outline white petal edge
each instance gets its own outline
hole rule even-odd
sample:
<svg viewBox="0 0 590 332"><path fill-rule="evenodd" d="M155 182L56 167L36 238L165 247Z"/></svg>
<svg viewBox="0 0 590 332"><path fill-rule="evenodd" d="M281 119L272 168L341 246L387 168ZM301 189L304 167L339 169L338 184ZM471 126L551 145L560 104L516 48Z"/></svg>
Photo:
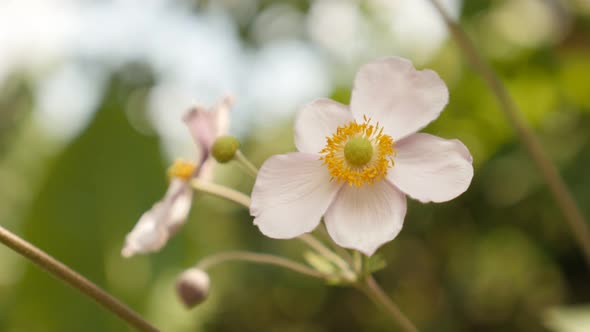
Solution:
<svg viewBox="0 0 590 332"><path fill-rule="evenodd" d="M319 155L298 152L281 155L272 156L264 163L259 172L253 190L250 211L251 215L255 217L254 224L258 226L261 232L268 237L280 239L292 238L311 231L318 225L322 216L334 198L341 185L331 179L329 172L319 159Z"/></svg>
<svg viewBox="0 0 590 332"><path fill-rule="evenodd" d="M155 203L152 208L144 213L131 231L126 237L125 244L121 254L125 257L130 257L136 254L143 254L158 251L164 247L170 237L185 223L191 207L193 194L192 189L183 181L179 179L173 179L170 184L166 193L163 199Z"/></svg>
<svg viewBox="0 0 590 332"><path fill-rule="evenodd" d="M356 75L352 92L350 108L356 121L362 121L364 115L383 126L385 133L391 136L394 140L398 140L421 129L438 117L447 103L449 98L447 86L437 73L431 70L416 70L409 60L397 57L388 57L363 65Z"/></svg>
<svg viewBox="0 0 590 332"><path fill-rule="evenodd" d="M326 146L326 138L332 136L336 131L337 127L342 126L354 120L347 106L329 99L322 98L313 101L301 109L296 116L295 123L295 145L300 152L314 153L318 153Z"/></svg>
<svg viewBox="0 0 590 332"><path fill-rule="evenodd" d="M334 202L329 208L324 216L327 229L331 237L339 246L360 251L368 256L372 255L381 245L394 239L401 230L406 212L406 196L385 179L372 185L364 185L360 187L345 185L339 192Z"/></svg>
<svg viewBox="0 0 590 332"><path fill-rule="evenodd" d="M470 185L473 175L472 157L463 143L456 139L449 140L423 133L416 133L398 142L395 147L397 153L394 159L395 164L388 172L387 177L392 183L409 196L422 202L442 202L450 200L465 192Z"/></svg>

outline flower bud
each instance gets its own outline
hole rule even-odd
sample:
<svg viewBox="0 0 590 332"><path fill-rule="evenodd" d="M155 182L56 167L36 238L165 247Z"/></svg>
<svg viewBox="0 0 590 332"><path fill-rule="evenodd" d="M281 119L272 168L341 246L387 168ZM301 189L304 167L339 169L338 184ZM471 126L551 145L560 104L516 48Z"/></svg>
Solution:
<svg viewBox="0 0 590 332"><path fill-rule="evenodd" d="M195 268L191 268L182 273L178 279L176 285L177 294L183 303L187 308L191 308L203 302L207 297L209 292L210 280L208 275L205 271Z"/></svg>
<svg viewBox="0 0 590 332"><path fill-rule="evenodd" d="M216 139L212 147L212 156L220 163L224 163L228 162L233 159L238 149L240 144L238 139L232 136L221 136Z"/></svg>

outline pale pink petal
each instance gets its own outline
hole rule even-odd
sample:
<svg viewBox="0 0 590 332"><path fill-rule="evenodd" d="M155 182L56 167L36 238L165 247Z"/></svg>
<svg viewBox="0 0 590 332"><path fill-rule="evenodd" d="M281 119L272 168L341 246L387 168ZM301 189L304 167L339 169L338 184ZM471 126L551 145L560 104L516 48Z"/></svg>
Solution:
<svg viewBox="0 0 590 332"><path fill-rule="evenodd" d="M331 179L329 172L319 159L319 155L304 153L291 153L271 157L264 163L259 172L253 190L250 211L251 215L255 217L254 224L258 226L262 233L271 238L292 238L311 231L318 225L322 216L330 204L341 185Z"/></svg>
<svg viewBox="0 0 590 332"><path fill-rule="evenodd" d="M195 173L197 173L192 177L198 177L200 180L208 182L212 182L214 178L214 172L216 164L215 160L212 158L208 158L202 163Z"/></svg>
<svg viewBox="0 0 590 332"><path fill-rule="evenodd" d="M345 185L339 192L334 202L329 208L324 216L327 229L335 243L343 247L360 251L369 256L373 254L381 245L395 238L401 230L406 212L406 196L387 181L383 180L371 185L364 185L360 187Z"/></svg>
<svg viewBox="0 0 590 332"><path fill-rule="evenodd" d="M398 142L395 147L397 154L394 158L395 165L388 171L387 178L398 188L410 196L423 202L442 202L450 200L465 192L469 186L473 176L472 158L468 150L463 143L455 139L449 140L423 133L416 133Z"/></svg>
<svg viewBox="0 0 590 332"><path fill-rule="evenodd" d="M230 109L233 104L233 98L229 96L223 98L220 102L212 107L208 110L203 107L197 106L188 111L183 118L195 143L201 154L200 163L208 158L210 150L216 138L227 134L229 126L229 113Z"/></svg>
<svg viewBox="0 0 590 332"><path fill-rule="evenodd" d="M136 254L154 252L160 250L165 244L168 238L168 233L165 228L158 224L157 220L159 215L162 213L163 203L159 202L154 205L151 210L145 212L132 230L126 237L124 248L122 250L122 256L126 257L130 257Z"/></svg>
<svg viewBox="0 0 590 332"><path fill-rule="evenodd" d="M336 131L337 127L342 126L354 120L347 106L329 99L317 99L304 107L296 116L295 125L295 145L300 152L318 153L326 146L326 138L332 136Z"/></svg>
<svg viewBox="0 0 590 332"><path fill-rule="evenodd" d="M430 70L417 71L409 60L397 57L388 57L362 66L355 78L350 107L356 120L361 122L365 116L380 124L384 128L384 132L396 140L416 132L438 117L448 101L448 90L444 82L434 71Z"/></svg>
<svg viewBox="0 0 590 332"><path fill-rule="evenodd" d="M234 103L234 96L224 96L221 100L217 105L215 105L212 111L216 114L215 125L216 123L216 137L227 135L229 131L230 121L230 111Z"/></svg>
<svg viewBox="0 0 590 332"><path fill-rule="evenodd" d="M183 180L179 179L172 179L169 189L166 195L166 202L168 207L167 216L162 222L166 227L171 235L174 233L185 223L191 207L192 206L193 192L192 188Z"/></svg>
<svg viewBox="0 0 590 332"><path fill-rule="evenodd" d="M183 181L179 179L173 179L163 199L155 204L152 208L143 214L137 224L126 237L125 244L121 254L125 257L130 257L136 254L141 254L158 251L166 244L168 240L185 222L191 207L193 193L191 188Z"/></svg>

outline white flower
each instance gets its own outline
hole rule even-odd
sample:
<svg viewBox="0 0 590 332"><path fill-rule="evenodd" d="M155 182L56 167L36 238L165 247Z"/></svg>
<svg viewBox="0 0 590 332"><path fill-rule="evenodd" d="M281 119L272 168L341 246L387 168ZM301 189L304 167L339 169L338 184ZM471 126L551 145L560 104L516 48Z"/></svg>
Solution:
<svg viewBox="0 0 590 332"><path fill-rule="evenodd" d="M313 230L323 216L330 236L340 246L358 250L371 256L381 245L395 238L401 229L406 212L406 195L423 202L443 202L455 198L467 189L473 176L472 158L466 147L459 140L448 140L427 134L416 132L438 117L448 101L448 88L436 73L430 70L417 71L409 60L391 56L362 66L356 76L349 107L328 99L315 100L298 113L295 123L295 143L299 152L273 156L264 163L256 180L252 194L251 214L255 217L254 222L265 235L274 238L292 238Z"/></svg>
<svg viewBox="0 0 590 332"><path fill-rule="evenodd" d="M227 132L229 124L229 110L233 102L232 97L226 97L208 111L201 107L196 107L190 110L183 118L200 152L198 160L196 165L182 160L177 160L169 170L171 181L167 191L163 199L154 204L152 208L143 214L137 224L127 236L122 253L123 257L130 257L136 254L141 254L159 251L167 242L170 237L186 222L192 203L193 191L189 183L190 179L197 177L202 180L208 181L212 179L212 171L213 161L210 157L210 150L216 138L223 135Z"/></svg>

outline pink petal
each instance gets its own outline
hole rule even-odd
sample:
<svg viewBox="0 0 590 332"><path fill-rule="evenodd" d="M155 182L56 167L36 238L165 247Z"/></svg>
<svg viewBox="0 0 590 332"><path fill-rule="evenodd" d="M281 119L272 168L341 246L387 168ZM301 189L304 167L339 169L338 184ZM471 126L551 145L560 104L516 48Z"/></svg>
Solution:
<svg viewBox="0 0 590 332"><path fill-rule="evenodd" d="M193 192L189 185L185 181L178 179L172 179L165 200L168 208L167 213L161 222L163 223L171 234L175 233L186 221L192 205Z"/></svg>
<svg viewBox="0 0 590 332"><path fill-rule="evenodd" d="M363 116L367 116L384 127L384 132L396 140L416 132L438 117L448 101L448 90L444 82L434 71L430 70L417 71L409 60L397 57L389 57L362 66L355 78L351 99L351 109L356 121L362 121Z"/></svg>
<svg viewBox="0 0 590 332"><path fill-rule="evenodd" d="M295 144L299 151L310 153L317 153L325 147L326 143L326 138L331 136L335 133L338 126L342 126L353 120L352 115L347 106L341 104L329 99L317 99L304 107L296 116L295 127Z"/></svg>
<svg viewBox="0 0 590 332"><path fill-rule="evenodd" d="M331 179L329 172L322 163L318 155L305 153L291 153L270 157L263 165L258 174L253 190L250 211L251 215L255 217L254 224L258 226L262 233L271 238L292 238L313 230L319 223L322 216L332 201L341 185Z"/></svg>
<svg viewBox="0 0 590 332"><path fill-rule="evenodd" d="M416 133L398 142L395 147L397 154L394 158L395 165L389 171L387 177L398 188L410 196L423 202L442 202L450 200L467 190L473 177L472 157L463 143L458 140L448 140L424 133Z"/></svg>
<svg viewBox="0 0 590 332"><path fill-rule="evenodd" d="M195 107L185 114L183 119L189 130L198 148L201 152L201 162L208 158L210 150L216 138L227 134L229 123L229 113L230 109L233 104L233 98L227 95L217 104L212 107L208 110L200 106Z"/></svg>
<svg viewBox="0 0 590 332"><path fill-rule="evenodd" d="M166 244L168 240L185 222L191 207L193 193L191 188L183 181L179 179L173 179L163 199L155 204L152 208L143 214L138 222L129 234L126 236L125 245L122 251L123 257L130 257L136 254L141 254L158 251Z"/></svg>
<svg viewBox="0 0 590 332"><path fill-rule="evenodd" d="M387 181L383 180L371 185L364 185L360 187L345 185L338 194L334 202L329 208L325 215L325 224L330 235L337 244L343 247L358 250L369 256L373 254L381 245L395 238L401 230L406 212L406 199L404 194Z"/></svg>

